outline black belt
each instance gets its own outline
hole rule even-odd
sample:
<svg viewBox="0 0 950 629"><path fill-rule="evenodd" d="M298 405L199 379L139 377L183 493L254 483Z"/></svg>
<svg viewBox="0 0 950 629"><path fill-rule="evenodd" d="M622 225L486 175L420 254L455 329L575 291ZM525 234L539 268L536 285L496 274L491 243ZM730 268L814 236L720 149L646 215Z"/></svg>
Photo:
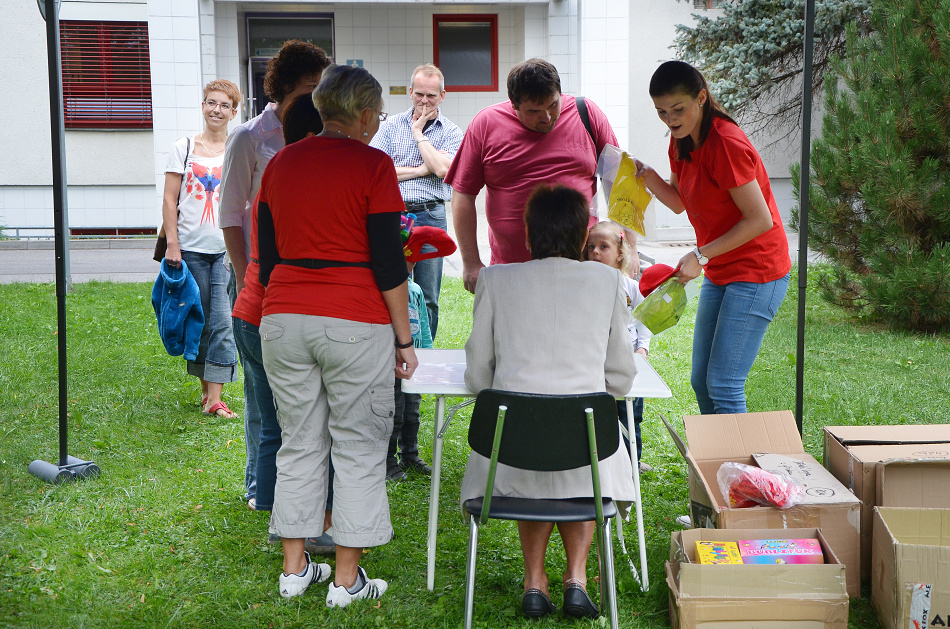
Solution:
<svg viewBox="0 0 950 629"><path fill-rule="evenodd" d="M406 202L405 204L407 211L430 210L444 204L444 201L440 200L431 200L433 201L417 202Z"/></svg>
<svg viewBox="0 0 950 629"><path fill-rule="evenodd" d="M352 262L332 260L310 259L283 259L278 263L282 264L310 269L318 269L344 267L351 267L372 268L370 262Z"/></svg>

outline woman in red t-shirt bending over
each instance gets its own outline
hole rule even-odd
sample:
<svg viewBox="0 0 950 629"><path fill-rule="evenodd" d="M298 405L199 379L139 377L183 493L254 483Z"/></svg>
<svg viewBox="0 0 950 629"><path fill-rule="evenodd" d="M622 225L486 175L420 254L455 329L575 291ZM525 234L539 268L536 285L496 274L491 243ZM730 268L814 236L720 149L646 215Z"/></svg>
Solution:
<svg viewBox="0 0 950 629"><path fill-rule="evenodd" d="M742 130L714 99L702 74L686 62L670 61L662 64L652 76L649 89L660 119L670 128L671 138L669 153L672 174L668 183L655 170L638 162L638 174L657 198L676 213L686 212L697 238L697 247L679 261L676 277L683 283L705 272L695 323L691 382L702 414L746 413L745 382L769 324L785 297L791 265L786 235L762 160Z"/></svg>

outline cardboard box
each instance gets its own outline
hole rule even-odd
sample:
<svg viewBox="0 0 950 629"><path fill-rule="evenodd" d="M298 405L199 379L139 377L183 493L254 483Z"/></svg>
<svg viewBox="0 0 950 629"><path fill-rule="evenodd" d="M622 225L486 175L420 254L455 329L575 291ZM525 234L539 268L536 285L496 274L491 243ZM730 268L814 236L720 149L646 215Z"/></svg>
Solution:
<svg viewBox="0 0 950 629"><path fill-rule="evenodd" d="M938 425L862 426L824 426L824 466L862 501L861 546L862 581L870 580L873 510L874 506L950 508L950 424Z"/></svg>
<svg viewBox="0 0 950 629"><path fill-rule="evenodd" d="M853 597L860 597L860 502L839 482L828 474L816 460L805 452L794 417L790 411L683 417L688 446L667 421L663 421L687 462L689 469L690 514L694 527L729 529L765 529L820 528L835 554L847 568L848 594ZM760 453L786 455L799 463L801 467L791 471L801 476L827 474L827 487L812 488L807 503L781 510L773 507L730 508L719 488L716 476L720 466L727 461L756 465L753 455Z"/></svg>
<svg viewBox="0 0 950 629"><path fill-rule="evenodd" d="M875 507L873 511L872 582L871 601L885 629L945 627L950 625L950 509L931 509Z"/></svg>
<svg viewBox="0 0 950 629"><path fill-rule="evenodd" d="M847 629L849 605L845 570L818 528L790 529L784 533L796 538L817 538L821 543L826 563L822 565L706 565L697 563L695 545L696 540L734 541L774 536L774 529L756 529L713 530L702 528L672 532L670 559L665 565L669 590L670 621L674 629Z"/></svg>

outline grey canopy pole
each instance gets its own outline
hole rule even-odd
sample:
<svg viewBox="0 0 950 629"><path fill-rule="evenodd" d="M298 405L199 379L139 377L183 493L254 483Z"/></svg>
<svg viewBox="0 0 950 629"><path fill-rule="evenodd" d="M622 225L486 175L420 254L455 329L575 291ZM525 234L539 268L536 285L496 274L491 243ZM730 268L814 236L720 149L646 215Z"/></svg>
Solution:
<svg viewBox="0 0 950 629"><path fill-rule="evenodd" d="M799 197L800 205L799 220L798 285L798 319L796 365L796 421L799 433L803 433L804 365L807 271L808 215L809 207L811 122L813 67L813 50L815 7L815 0L805 0L805 17L803 50L804 54L802 108L802 130Z"/></svg>
<svg viewBox="0 0 950 629"><path fill-rule="evenodd" d="M58 465L41 460L35 460L29 465L28 472L47 482L59 484L66 481L98 476L101 470L94 462L84 461L68 455L67 440L68 427L67 396L66 306L65 297L71 283L68 271L68 221L67 217L63 105L61 71L61 56L59 36L59 0L38 0L40 11L46 22L49 81L52 158L57 310L57 334L59 390L59 456Z"/></svg>

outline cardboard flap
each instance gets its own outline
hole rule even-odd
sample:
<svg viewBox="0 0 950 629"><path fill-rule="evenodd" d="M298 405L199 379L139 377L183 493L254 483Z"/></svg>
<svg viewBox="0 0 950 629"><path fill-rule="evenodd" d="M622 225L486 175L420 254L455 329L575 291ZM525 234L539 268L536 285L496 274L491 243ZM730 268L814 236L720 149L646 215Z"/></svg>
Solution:
<svg viewBox="0 0 950 629"><path fill-rule="evenodd" d="M701 478L702 476L690 454L686 444L676 430L661 413L660 418L668 431L674 443L686 462L689 470L689 473L695 475L696 478Z"/></svg>
<svg viewBox="0 0 950 629"><path fill-rule="evenodd" d="M781 566L755 565L726 565L714 566L715 574L708 570L708 566L693 564L681 564L679 576L679 595L684 598L786 599L797 600L834 597L848 599L844 565L815 565L801 564Z"/></svg>
<svg viewBox="0 0 950 629"><path fill-rule="evenodd" d="M950 442L950 424L941 424L937 425L881 425L859 426L825 426L824 430L835 437L838 441L846 445L873 444L928 443Z"/></svg>
<svg viewBox="0 0 950 629"><path fill-rule="evenodd" d="M950 459L950 443L939 442L923 444L919 443L877 445L866 445L854 446L847 448L852 456L859 461L866 463L871 462L880 462L892 460L899 460Z"/></svg>
<svg viewBox="0 0 950 629"><path fill-rule="evenodd" d="M797 454L805 452L793 414L788 410L759 413L689 416L683 418L689 451L699 461L710 459L745 459L753 452L768 452L780 454Z"/></svg>
<svg viewBox="0 0 950 629"><path fill-rule="evenodd" d="M915 508L874 507L884 524L887 532L896 544L915 545L923 545L940 548L940 552L950 553L950 509Z"/></svg>
<svg viewBox="0 0 950 629"><path fill-rule="evenodd" d="M950 460L889 460L877 466L876 504L888 507L911 507L950 508Z"/></svg>
<svg viewBox="0 0 950 629"><path fill-rule="evenodd" d="M826 504L859 503L858 499L827 470L808 454L791 457L779 454L765 453L758 453L753 455L756 462L762 469L774 473L782 473L790 477L803 488L806 496L801 504Z"/></svg>

